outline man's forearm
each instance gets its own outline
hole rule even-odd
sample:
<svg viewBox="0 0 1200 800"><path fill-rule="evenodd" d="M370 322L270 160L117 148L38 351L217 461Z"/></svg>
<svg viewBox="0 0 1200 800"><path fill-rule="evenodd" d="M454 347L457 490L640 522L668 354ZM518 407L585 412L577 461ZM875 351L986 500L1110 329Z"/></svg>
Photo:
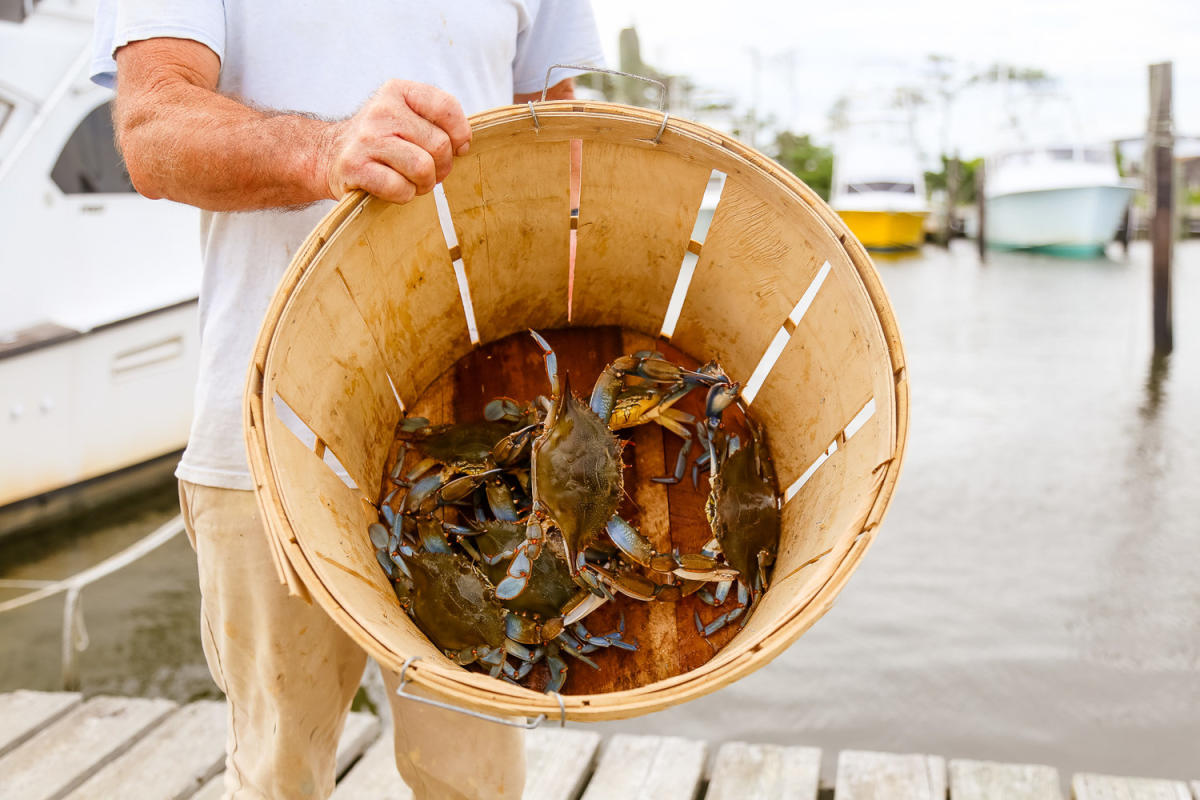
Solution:
<svg viewBox="0 0 1200 800"><path fill-rule="evenodd" d="M387 81L350 119L328 122L296 113L257 110L215 91L221 66L215 53L202 44L187 39L157 38L129 43L117 50L118 80L114 119L118 138L134 187L151 198L166 198L211 210L224 211L296 206L342 195L358 187L391 202L402 203L430 190L450 172L453 156L467 153L471 132L458 100L433 86L404 80Z"/></svg>
<svg viewBox="0 0 1200 800"><path fill-rule="evenodd" d="M327 178L321 172L322 150L329 147L332 123L296 114L260 111L208 89L182 81L172 81L117 101L119 139L135 187L149 198L167 198L218 212L304 205L331 196Z"/></svg>

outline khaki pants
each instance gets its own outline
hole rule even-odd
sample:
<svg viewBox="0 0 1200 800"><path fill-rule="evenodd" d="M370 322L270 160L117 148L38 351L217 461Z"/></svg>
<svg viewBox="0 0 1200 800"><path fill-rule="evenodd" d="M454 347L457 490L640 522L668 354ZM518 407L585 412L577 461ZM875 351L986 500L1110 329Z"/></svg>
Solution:
<svg viewBox="0 0 1200 800"><path fill-rule="evenodd" d="M239 800L303 800L326 797L333 791L336 743L365 666L366 654L317 606L291 596L278 581L253 494L180 482L181 509L197 557L202 598L201 632L204 652L213 678L228 698L229 722L224 797ZM523 736L519 730L438 709L396 697L397 675L384 670L395 726L395 758L400 774L419 800L517 798L522 794L525 770Z"/></svg>

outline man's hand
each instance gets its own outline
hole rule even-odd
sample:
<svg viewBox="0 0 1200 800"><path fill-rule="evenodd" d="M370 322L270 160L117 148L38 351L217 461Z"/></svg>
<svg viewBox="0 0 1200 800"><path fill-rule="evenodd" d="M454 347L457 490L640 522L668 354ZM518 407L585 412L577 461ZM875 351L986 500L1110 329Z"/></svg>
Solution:
<svg viewBox="0 0 1200 800"><path fill-rule="evenodd" d="M392 202L405 202L429 190L449 172L453 155L466 152L471 133L458 101L432 86L402 81L388 82L351 119L330 123L301 114L255 109L216 91L220 63L208 47L187 39L155 38L131 43L117 50L118 82L114 116L118 140L135 187L149 198L166 198L215 211L247 210L304 205L360 188Z"/></svg>
<svg viewBox="0 0 1200 800"><path fill-rule="evenodd" d="M353 189L360 188L391 202L402 203L429 191L449 174L453 156L467 154L471 133L461 106L454 97L432 86L406 81L388 81L351 119L331 125L321 149L321 160L327 179L330 196L336 198Z"/></svg>

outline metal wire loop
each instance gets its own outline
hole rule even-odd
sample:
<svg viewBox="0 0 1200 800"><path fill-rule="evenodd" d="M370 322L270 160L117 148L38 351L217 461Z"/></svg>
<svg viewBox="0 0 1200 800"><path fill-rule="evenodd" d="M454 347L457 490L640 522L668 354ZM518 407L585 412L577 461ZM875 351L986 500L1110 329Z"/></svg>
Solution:
<svg viewBox="0 0 1200 800"><path fill-rule="evenodd" d="M560 728L565 728L566 722L566 713L564 700L560 693L556 692L550 692L555 696L560 708Z"/></svg>
<svg viewBox="0 0 1200 800"><path fill-rule="evenodd" d="M550 85L551 74L556 69L570 69L585 72L593 72L625 77L646 82L659 88L659 101L657 110L663 112L663 119L655 136L652 141L657 146L660 142L667 125L670 115L666 109L667 105L668 90L665 84L655 79L631 73L587 65L569 64L554 64L547 69L545 81L539 102L545 102ZM536 130L540 130L540 123L532 99L528 104Z"/></svg>
<svg viewBox="0 0 1200 800"><path fill-rule="evenodd" d="M522 722L517 721L462 708L448 703L407 693L404 690L408 683L406 674L409 667L417 661L421 660L421 656L410 656L403 664L400 671L400 684L395 691L397 695L406 699L483 720L512 727L530 730L537 728L546 718L546 714L539 714L536 718ZM563 707L563 718L565 726L565 707ZM560 697L560 708L563 703Z"/></svg>

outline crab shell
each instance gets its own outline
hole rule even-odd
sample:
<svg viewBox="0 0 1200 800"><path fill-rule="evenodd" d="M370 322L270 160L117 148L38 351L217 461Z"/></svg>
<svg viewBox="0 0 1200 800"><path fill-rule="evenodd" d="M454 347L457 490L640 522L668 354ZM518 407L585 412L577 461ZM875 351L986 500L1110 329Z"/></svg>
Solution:
<svg viewBox="0 0 1200 800"><path fill-rule="evenodd" d="M773 472L768 457L759 451L764 445L752 438L749 444L733 453L722 465L713 482L706 509L712 530L728 563L741 573L743 582L752 587L760 565L772 563L778 549L781 526L781 516Z"/></svg>
<svg viewBox="0 0 1200 800"><path fill-rule="evenodd" d="M532 447L532 485L535 510L549 517L562 532L568 563L575 569L576 555L586 548L616 512L623 489L623 466L620 443L603 420L571 393L568 381L564 378L561 396L555 398L543 431Z"/></svg>
<svg viewBox="0 0 1200 800"><path fill-rule="evenodd" d="M505 613L494 595L494 588L489 580L464 557L450 553L420 553L413 557L404 557L412 576L411 613L421 630L441 649L456 651L479 646L502 647L505 640Z"/></svg>

